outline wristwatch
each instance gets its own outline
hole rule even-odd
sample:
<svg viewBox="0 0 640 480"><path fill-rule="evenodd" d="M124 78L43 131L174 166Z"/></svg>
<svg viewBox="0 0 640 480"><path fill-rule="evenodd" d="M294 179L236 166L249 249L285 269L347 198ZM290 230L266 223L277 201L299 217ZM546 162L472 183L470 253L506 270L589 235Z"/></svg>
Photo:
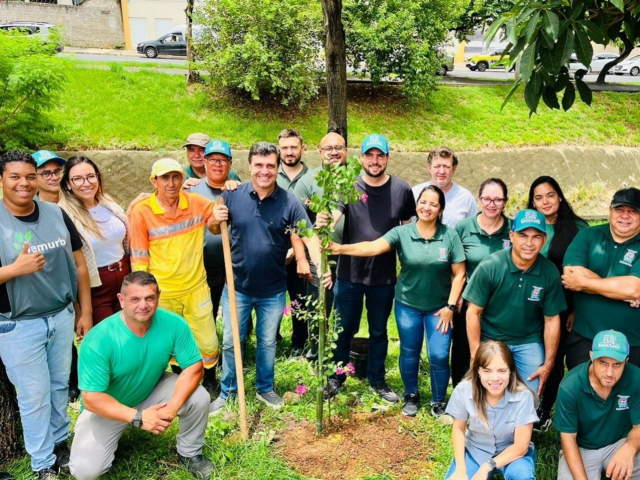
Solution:
<svg viewBox="0 0 640 480"><path fill-rule="evenodd" d="M455 312L457 308L456 305L452 304L448 304L445 306L453 312Z"/></svg>
<svg viewBox="0 0 640 480"><path fill-rule="evenodd" d="M143 424L142 417L142 411L138 410L136 414L130 423L133 427L137 428L141 428Z"/></svg>
<svg viewBox="0 0 640 480"><path fill-rule="evenodd" d="M491 467L491 471L492 470L496 469L497 465L494 459L492 457L485 462L486 463Z"/></svg>

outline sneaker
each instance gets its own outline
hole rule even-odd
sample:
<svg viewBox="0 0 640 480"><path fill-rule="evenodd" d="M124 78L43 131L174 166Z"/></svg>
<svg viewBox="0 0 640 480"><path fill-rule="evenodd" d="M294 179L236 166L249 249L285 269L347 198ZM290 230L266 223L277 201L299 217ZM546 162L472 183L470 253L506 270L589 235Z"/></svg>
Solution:
<svg viewBox="0 0 640 480"><path fill-rule="evenodd" d="M281 409L284 404L283 399L274 391L269 391L271 392L256 393L257 399L261 401L271 408L277 410Z"/></svg>
<svg viewBox="0 0 640 480"><path fill-rule="evenodd" d="M387 403L392 404L399 402L400 398L386 383L384 383L375 386L373 385L370 386L370 390L376 393Z"/></svg>
<svg viewBox="0 0 640 480"><path fill-rule="evenodd" d="M342 389L343 385L338 379L334 378L330 378L328 381L323 393L324 400L329 400L335 397Z"/></svg>
<svg viewBox="0 0 640 480"><path fill-rule="evenodd" d="M403 396L404 402L402 408L403 415L411 417L415 417L417 414L419 406L419 394L406 394Z"/></svg>
<svg viewBox="0 0 640 480"><path fill-rule="evenodd" d="M223 412L225 408L227 401L227 399L220 396L210 404L209 417L217 415Z"/></svg>
<svg viewBox="0 0 640 480"><path fill-rule="evenodd" d="M52 467L50 467L37 471L36 474L38 480L59 480L60 478L58 474L58 471Z"/></svg>
<svg viewBox="0 0 640 480"><path fill-rule="evenodd" d="M543 410L539 410L538 412L539 421L534 424L534 431L540 432L544 432L548 431L551 427L553 423L553 418L551 413Z"/></svg>
<svg viewBox="0 0 640 480"><path fill-rule="evenodd" d="M12 475L8 473L4 472L0 472L0 480L15 480L15 477Z"/></svg>
<svg viewBox="0 0 640 480"><path fill-rule="evenodd" d="M431 411L431 415L437 418L445 414L446 407L446 403L444 402L433 402L432 405Z"/></svg>
<svg viewBox="0 0 640 480"><path fill-rule="evenodd" d="M209 480L214 471L214 467L212 463L201 454L188 458L178 455L178 463L186 469L196 478L202 480Z"/></svg>
<svg viewBox="0 0 640 480"><path fill-rule="evenodd" d="M55 445L53 452L56 457L56 462L54 466L59 469L61 473L69 473L70 451L67 445L66 440Z"/></svg>

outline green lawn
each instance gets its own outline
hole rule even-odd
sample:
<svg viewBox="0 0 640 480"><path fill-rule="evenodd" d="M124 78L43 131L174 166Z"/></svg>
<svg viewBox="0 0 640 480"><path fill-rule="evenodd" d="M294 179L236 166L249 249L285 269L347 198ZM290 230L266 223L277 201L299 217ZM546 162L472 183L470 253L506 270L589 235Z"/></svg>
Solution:
<svg viewBox="0 0 640 480"><path fill-rule="evenodd" d="M72 57L69 59L76 67L101 65L106 66L119 65L123 67L130 67L150 69L160 69L158 68L166 69L184 69L188 68L188 62L174 63L164 63L155 61L143 62L135 61L131 60L123 61L93 60L83 60Z"/></svg>
<svg viewBox="0 0 640 480"><path fill-rule="evenodd" d="M259 139L274 139L284 126L300 128L310 145L316 145L326 130L327 108L322 97L302 111L277 105L269 107L246 100L233 99L199 86L188 88L182 77L144 70L140 72L106 71L74 67L71 61L69 72L70 82L54 115L63 125L39 146L69 149L130 149L155 150L180 148L186 132L201 131L228 140L234 148L246 148ZM366 86L350 86L349 113L350 144L357 145L369 132L381 132L388 135L393 149L400 151L426 151L443 142L458 150L545 145L612 145L635 146L640 144L640 108L640 94L594 93L594 105L590 108L578 102L571 112L549 111L541 105L541 114L528 118L528 111L519 95L501 114L499 108L509 87L463 87L441 86L426 103L410 103L399 97L393 88L381 89L373 97Z"/></svg>
<svg viewBox="0 0 640 480"><path fill-rule="evenodd" d="M254 372L255 337L249 344L246 380L249 424L251 441L244 443L238 441L239 426L235 420L226 421L218 416L210 419L206 437L205 453L216 465L215 479L223 480L301 480L309 478L301 475L283 461L274 446L263 440L258 440L273 430L280 435L286 423L315 418L315 405L312 393L305 395L299 404L286 406L281 412L274 412L255 399ZM159 437L129 428L121 441L114 468L103 478L112 480L149 479L192 479L188 473L177 466L177 455L175 451L175 436L178 428L174 426ZM386 413L403 419L403 426L410 435L418 435L430 444L433 454L429 459L433 474L427 480L442 480L453 457L450 441L450 427L438 423L429 413L428 403L430 396L428 365L426 361L422 365L419 385L423 408L414 420L402 416L399 405L390 408ZM295 389L300 381L312 387L315 381L308 363L290 361L283 355L289 346L291 321L284 318L282 332L285 338L279 348L276 366L276 389L281 394ZM377 398L368 388L368 382L350 377L344 389L332 404L332 413L341 417L356 412L370 412ZM536 479L541 480L555 480L558 453L554 431L543 434L533 434L538 456ZM398 367L399 341L393 314L388 329L390 344L387 366L387 381L397 393L402 393L402 383ZM31 479L28 460L24 459L11 465L10 470L19 479ZM365 480L395 480L392 474L369 476ZM357 407L350 406L353 402L352 392L357 392ZM366 336L366 321L363 326L359 336ZM237 405L229 409L237 412ZM73 418L78 414L71 409Z"/></svg>

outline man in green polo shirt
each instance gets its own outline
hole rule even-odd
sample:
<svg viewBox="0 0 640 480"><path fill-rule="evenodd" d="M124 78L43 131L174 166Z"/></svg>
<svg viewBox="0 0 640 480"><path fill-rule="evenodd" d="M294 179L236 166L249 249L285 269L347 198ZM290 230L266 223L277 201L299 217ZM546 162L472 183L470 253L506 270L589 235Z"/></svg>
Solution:
<svg viewBox="0 0 640 480"><path fill-rule="evenodd" d="M580 365L567 374L561 383L556 405L554 425L560 433L561 449L557 480L600 480L602 473L614 480L640 479L640 381L640 368L628 363L629 344L625 335L614 330L598 332L592 342L591 361Z"/></svg>
<svg viewBox="0 0 640 480"><path fill-rule="evenodd" d="M193 133L188 136L183 146L186 150L187 158L189 165L183 170L186 175L186 180L193 179L206 179L205 158L205 149L210 140L208 135L201 133ZM230 169L228 176L229 180L241 181L234 169ZM187 188L197 184L197 182L187 182Z"/></svg>
<svg viewBox="0 0 640 480"><path fill-rule="evenodd" d="M566 343L567 367L571 369L588 360L590 345L596 333L606 328L612 328L625 334L630 344L630 363L640 366L640 312L635 301L640 298L640 197L638 188L626 188L615 193L609 211L609 223L584 229L578 233L565 254L562 281L566 288L575 291L575 321Z"/></svg>
<svg viewBox="0 0 640 480"><path fill-rule="evenodd" d="M567 309L557 268L547 259L539 254L546 239L545 217L537 210L521 210L515 217L509 237L512 247L490 255L480 263L471 277L463 296L469 303L467 313L467 330L472 359L481 340L497 340L505 342L513 353L518 371L530 388L541 396L546 381L553 367L560 331L560 312Z"/></svg>
<svg viewBox="0 0 640 480"><path fill-rule="evenodd" d="M209 479L213 471L213 464L203 456L204 438L208 420L210 396L200 384L204 370L201 355L187 322L176 314L158 308L160 293L157 281L150 273L138 271L125 276L119 297L123 310L103 321L87 335L80 350L79 365L79 382L85 409L77 420L69 465L71 473L77 480L93 480L107 472L111 467L121 437L129 425L156 434L163 433L178 416L180 431L177 436L178 461L198 479ZM165 370L172 356L183 370L179 376Z"/></svg>

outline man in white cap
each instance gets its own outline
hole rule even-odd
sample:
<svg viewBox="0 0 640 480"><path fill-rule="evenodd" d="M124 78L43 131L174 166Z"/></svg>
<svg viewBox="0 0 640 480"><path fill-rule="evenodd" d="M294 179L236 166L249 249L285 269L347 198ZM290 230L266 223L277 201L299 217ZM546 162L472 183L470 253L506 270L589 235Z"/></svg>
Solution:
<svg viewBox="0 0 640 480"><path fill-rule="evenodd" d="M214 202L199 195L185 192L181 189L185 174L177 160L166 158L153 163L150 180L156 190L151 196L135 205L130 213L130 239L132 271L148 271L156 277L161 291L159 306L185 318L191 329L201 353L205 369L203 385L211 395L217 386L214 368L218 361L218 346L210 294L203 262L203 249L205 229L209 225L213 210Z"/></svg>
<svg viewBox="0 0 640 480"><path fill-rule="evenodd" d="M186 179L201 179L206 178L205 157L205 150L207 145L210 141L210 137L208 135L201 133L192 133L187 138L183 146L186 149L187 157L189 164L183 171L186 175ZM228 179L232 180L241 181L237 174L233 169L229 170Z"/></svg>

